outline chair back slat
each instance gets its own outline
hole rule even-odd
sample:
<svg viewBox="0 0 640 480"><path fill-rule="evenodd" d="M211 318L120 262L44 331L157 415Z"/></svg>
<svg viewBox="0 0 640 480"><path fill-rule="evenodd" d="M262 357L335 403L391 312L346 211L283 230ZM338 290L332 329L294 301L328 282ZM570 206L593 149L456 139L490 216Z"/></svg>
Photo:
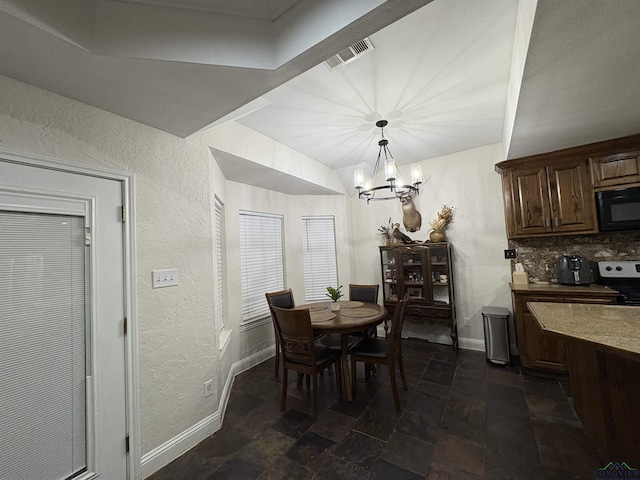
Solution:
<svg viewBox="0 0 640 480"><path fill-rule="evenodd" d="M359 301L373 303L378 303L378 296L379 284L369 285L349 284L349 299L353 301Z"/></svg>
<svg viewBox="0 0 640 480"><path fill-rule="evenodd" d="M280 337L281 348L285 361L302 362L314 363L312 361L315 357L315 348L313 332L309 310L305 309L297 310L280 308L276 306L272 306L273 317L276 323L278 333Z"/></svg>
<svg viewBox="0 0 640 480"><path fill-rule="evenodd" d="M282 335L282 343L285 354L285 358L290 361L294 361L300 363L309 361L312 355L311 353L312 343L298 338Z"/></svg>
<svg viewBox="0 0 640 480"><path fill-rule="evenodd" d="M406 307L410 296L406 293L402 300L398 302L395 308L392 319L390 332L388 340L389 342L389 355L394 356L399 353L401 345L400 346L403 325Z"/></svg>

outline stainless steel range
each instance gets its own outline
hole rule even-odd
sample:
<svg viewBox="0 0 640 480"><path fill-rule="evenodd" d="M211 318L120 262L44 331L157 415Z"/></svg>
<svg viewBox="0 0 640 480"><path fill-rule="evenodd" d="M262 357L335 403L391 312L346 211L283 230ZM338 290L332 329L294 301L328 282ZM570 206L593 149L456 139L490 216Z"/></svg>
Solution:
<svg viewBox="0 0 640 480"><path fill-rule="evenodd" d="M621 303L627 305L640 306L640 261L620 261L618 262L598 262L598 268L601 279L600 283L620 292L622 294Z"/></svg>

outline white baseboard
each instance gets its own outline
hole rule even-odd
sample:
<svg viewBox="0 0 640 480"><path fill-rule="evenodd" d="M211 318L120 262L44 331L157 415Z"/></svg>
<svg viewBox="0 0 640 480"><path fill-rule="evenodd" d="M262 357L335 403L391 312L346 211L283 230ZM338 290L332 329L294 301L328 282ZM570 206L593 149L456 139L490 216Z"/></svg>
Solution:
<svg viewBox="0 0 640 480"><path fill-rule="evenodd" d="M270 346L234 363L231 368L230 376L232 375L234 376L252 368L257 365L274 356L275 354L275 344Z"/></svg>
<svg viewBox="0 0 640 480"><path fill-rule="evenodd" d="M469 350L484 352L485 348L484 340L472 338L462 337L458 337L458 344L459 348Z"/></svg>
<svg viewBox="0 0 640 480"><path fill-rule="evenodd" d="M221 418L218 410L214 414L210 415L191 427L141 457L140 473L143 479L151 475L165 466L178 457L210 436L221 428Z"/></svg>
<svg viewBox="0 0 640 480"><path fill-rule="evenodd" d="M220 428L224 419L224 415L235 376L259 364L275 355L275 345L274 345L257 352L232 364L230 371L224 386L220 401L220 406L219 410L221 419Z"/></svg>
<svg viewBox="0 0 640 480"><path fill-rule="evenodd" d="M141 457L140 474L143 479L148 477L168 464L216 432L221 428L229 397L235 376L253 367L274 356L275 352L275 346L271 346L234 363L231 367L224 386L217 411Z"/></svg>

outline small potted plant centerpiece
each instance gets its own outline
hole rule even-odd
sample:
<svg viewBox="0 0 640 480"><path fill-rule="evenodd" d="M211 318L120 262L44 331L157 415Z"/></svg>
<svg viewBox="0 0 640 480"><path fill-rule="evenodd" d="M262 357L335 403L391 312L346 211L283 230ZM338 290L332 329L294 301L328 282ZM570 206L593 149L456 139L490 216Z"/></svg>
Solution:
<svg viewBox="0 0 640 480"><path fill-rule="evenodd" d="M327 287L327 289L328 293L326 295L332 299L331 308L332 311L336 311L339 310L339 305L338 301L343 295L340 290L342 287L342 285L338 286L340 287L335 288L331 287Z"/></svg>

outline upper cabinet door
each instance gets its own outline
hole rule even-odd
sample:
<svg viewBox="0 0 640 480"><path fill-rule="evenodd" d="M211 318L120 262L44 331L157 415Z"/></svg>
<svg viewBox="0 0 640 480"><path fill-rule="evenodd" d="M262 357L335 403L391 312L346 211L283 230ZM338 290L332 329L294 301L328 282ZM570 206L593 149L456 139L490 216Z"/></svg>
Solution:
<svg viewBox="0 0 640 480"><path fill-rule="evenodd" d="M592 158L590 159L594 187L609 187L636 183L640 183L640 150Z"/></svg>
<svg viewBox="0 0 640 480"><path fill-rule="evenodd" d="M546 171L544 167L533 167L531 168L521 168L510 170L507 177L509 186L509 200L512 207L510 210L512 220L508 222L509 238L524 237L551 232L551 214L549 204L549 196L547 184Z"/></svg>
<svg viewBox="0 0 640 480"><path fill-rule="evenodd" d="M496 169L502 176L503 195L508 238L520 238L561 235L598 233L594 190L612 189L618 186L640 185L640 134L626 137L508 160L496 164Z"/></svg>
<svg viewBox="0 0 640 480"><path fill-rule="evenodd" d="M552 228L553 232L580 232L584 233L597 232L597 220L595 214L593 195L590 178L588 160L577 159L573 161L569 161L547 166L547 173L549 186L551 206Z"/></svg>

